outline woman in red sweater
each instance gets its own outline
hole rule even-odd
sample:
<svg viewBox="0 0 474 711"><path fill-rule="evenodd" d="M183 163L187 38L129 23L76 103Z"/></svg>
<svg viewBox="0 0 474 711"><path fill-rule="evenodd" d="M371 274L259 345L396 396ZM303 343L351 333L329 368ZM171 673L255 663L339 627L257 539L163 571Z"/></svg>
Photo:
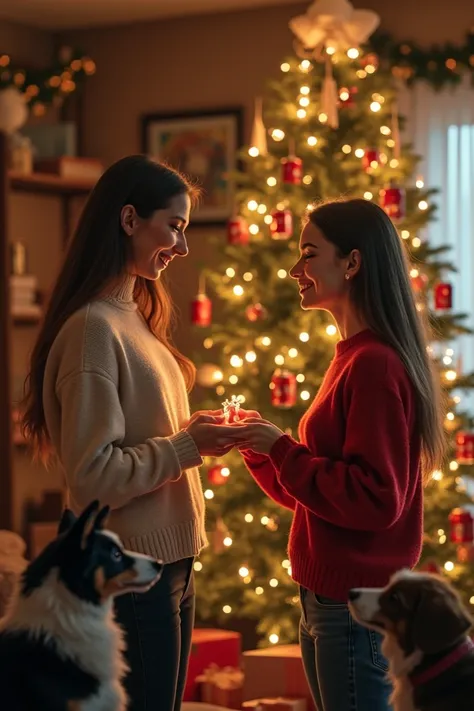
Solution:
<svg viewBox="0 0 474 711"><path fill-rule="evenodd" d="M260 486L275 501L295 512L288 545L293 579L299 584L302 607L300 637L304 666L318 711L388 711L390 687L386 677L387 664L381 652L381 636L358 625L351 617L346 603L351 587L383 587L397 569L416 566L422 545L423 525L423 477L429 475L442 456L444 444L440 398L427 353L424 331L415 305L403 245L392 222L381 208L365 200L355 199L324 204L311 212L300 239L300 257L290 273L298 282L302 309L323 309L333 314L342 338L318 393L299 425L300 443L254 412L244 412L241 448L247 467Z"/></svg>

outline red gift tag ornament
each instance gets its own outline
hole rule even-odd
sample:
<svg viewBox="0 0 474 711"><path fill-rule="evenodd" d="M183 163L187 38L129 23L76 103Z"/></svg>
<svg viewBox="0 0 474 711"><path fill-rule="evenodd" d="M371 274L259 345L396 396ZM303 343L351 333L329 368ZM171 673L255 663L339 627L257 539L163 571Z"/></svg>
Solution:
<svg viewBox="0 0 474 711"><path fill-rule="evenodd" d="M394 222L402 219L405 217L405 193L404 189L395 186L391 186L380 190L379 196L380 198L379 204L386 213Z"/></svg>
<svg viewBox="0 0 474 711"><path fill-rule="evenodd" d="M289 156L282 159L282 180L284 183L297 185L301 183L302 177L302 160L295 156Z"/></svg>
<svg viewBox="0 0 474 711"><path fill-rule="evenodd" d="M288 239L293 235L293 222L291 210L285 209L283 210L275 210L271 212L272 220L271 227L272 237L279 240Z"/></svg>
<svg viewBox="0 0 474 711"><path fill-rule="evenodd" d="M227 239L228 243L233 245L238 244L246 245L249 241L249 234L247 222L244 218L237 216L230 219L227 224Z"/></svg>
<svg viewBox="0 0 474 711"><path fill-rule="evenodd" d="M271 391L271 403L274 407L283 408L291 408L297 403L297 385L296 376L291 372L285 369L278 369L273 372L270 385Z"/></svg>
<svg viewBox="0 0 474 711"><path fill-rule="evenodd" d="M473 525L474 519L470 512L466 509L461 508L457 508L452 510L449 515L450 531L450 538L451 542L459 544L472 542L474 539L474 529Z"/></svg>
<svg viewBox="0 0 474 711"><path fill-rule="evenodd" d="M458 432L456 435L456 460L459 464L470 465L474 464L474 432Z"/></svg>
<svg viewBox="0 0 474 711"><path fill-rule="evenodd" d="M451 284L446 282L440 282L435 285L434 290L434 305L436 310L447 310L452 308L453 302L453 288Z"/></svg>

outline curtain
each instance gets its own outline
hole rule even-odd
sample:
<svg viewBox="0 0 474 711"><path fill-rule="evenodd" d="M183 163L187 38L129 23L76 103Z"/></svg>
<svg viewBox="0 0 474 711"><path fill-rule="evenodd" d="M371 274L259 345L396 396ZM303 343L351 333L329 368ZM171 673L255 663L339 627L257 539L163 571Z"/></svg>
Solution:
<svg viewBox="0 0 474 711"><path fill-rule="evenodd" d="M418 170L427 187L439 189L440 193L433 198L437 205L436 220L429 225L426 236L434 246L449 245L452 249L445 254L458 270L454 275L446 275L453 285L453 306L455 310L469 314L466 324L474 329L474 90L467 76L459 86L436 91L421 81L413 89L403 89L400 93L400 112L408 119L402 140L411 142L415 152L422 157ZM474 336L461 336L454 345L456 354L460 356L464 372L474 371ZM470 396L469 404L472 409L473 400Z"/></svg>

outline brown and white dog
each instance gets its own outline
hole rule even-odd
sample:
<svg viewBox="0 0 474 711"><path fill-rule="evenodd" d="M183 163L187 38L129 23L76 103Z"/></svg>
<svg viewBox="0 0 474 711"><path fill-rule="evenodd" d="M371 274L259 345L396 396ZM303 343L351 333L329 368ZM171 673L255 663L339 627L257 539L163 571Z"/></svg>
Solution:
<svg viewBox="0 0 474 711"><path fill-rule="evenodd" d="M474 711L474 644L468 635L472 622L458 595L448 583L439 577L429 574L401 571L394 576L385 589L352 589L349 596L349 607L354 619L364 626L377 630L384 635L382 650L389 663L389 674L394 686L392 701L394 711Z"/></svg>

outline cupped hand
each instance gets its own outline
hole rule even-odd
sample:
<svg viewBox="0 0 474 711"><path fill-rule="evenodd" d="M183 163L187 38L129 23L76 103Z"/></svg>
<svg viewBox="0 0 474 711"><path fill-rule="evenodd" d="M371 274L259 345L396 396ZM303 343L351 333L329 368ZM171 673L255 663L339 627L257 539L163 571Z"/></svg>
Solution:
<svg viewBox="0 0 474 711"><path fill-rule="evenodd" d="M239 441L236 445L240 451L250 450L255 453L268 455L273 445L280 437L284 436L284 432L272 423L259 417L247 417L241 424L231 425L239 432Z"/></svg>
<svg viewBox="0 0 474 711"><path fill-rule="evenodd" d="M195 442L197 448L201 456L208 456L219 457L224 455L237 445L241 439L237 426L224 424L225 421L223 415L214 416L200 412L196 412L193 416L185 429Z"/></svg>

